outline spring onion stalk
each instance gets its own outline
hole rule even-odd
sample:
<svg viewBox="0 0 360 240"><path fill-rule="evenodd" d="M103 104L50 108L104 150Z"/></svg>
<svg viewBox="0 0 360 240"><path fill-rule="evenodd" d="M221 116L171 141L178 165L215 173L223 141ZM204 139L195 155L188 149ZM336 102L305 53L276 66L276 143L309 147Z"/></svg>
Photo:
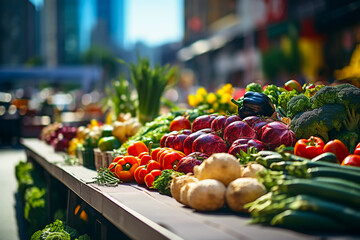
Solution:
<svg viewBox="0 0 360 240"><path fill-rule="evenodd" d="M159 115L160 105L160 101L161 97L167 86L175 83L175 78L177 74L177 69L168 65L163 66L157 65L151 68L149 59L139 57L137 64L132 63L126 64L130 72L131 79L137 91L138 97L138 103L137 116L139 121L143 124L152 120Z"/></svg>

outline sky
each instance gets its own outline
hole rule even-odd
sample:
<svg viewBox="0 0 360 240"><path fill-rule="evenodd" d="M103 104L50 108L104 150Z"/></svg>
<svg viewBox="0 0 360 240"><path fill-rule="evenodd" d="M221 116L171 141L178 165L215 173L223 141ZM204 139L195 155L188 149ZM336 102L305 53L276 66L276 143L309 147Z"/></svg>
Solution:
<svg viewBox="0 0 360 240"><path fill-rule="evenodd" d="M125 0L125 46L130 46L136 42L140 41L150 46L157 46L168 42L181 41L183 34L183 8L184 0ZM89 32L95 20L93 16L90 14L93 10L91 7L91 2L95 0L79 0L81 5L86 10L82 13L87 16L81 16L82 21L88 22L83 25L86 28L82 30L81 36L87 36L83 33ZM43 5L43 0L29 0L38 8ZM85 39L81 39L81 42L85 42L86 46L90 42Z"/></svg>
<svg viewBox="0 0 360 240"><path fill-rule="evenodd" d="M138 41L142 41L149 45L159 45L166 42L180 41L183 34L183 22L182 18L183 14L183 0L128 0L126 3L126 9L127 9L125 17L127 20L125 31L125 43L129 44Z"/></svg>

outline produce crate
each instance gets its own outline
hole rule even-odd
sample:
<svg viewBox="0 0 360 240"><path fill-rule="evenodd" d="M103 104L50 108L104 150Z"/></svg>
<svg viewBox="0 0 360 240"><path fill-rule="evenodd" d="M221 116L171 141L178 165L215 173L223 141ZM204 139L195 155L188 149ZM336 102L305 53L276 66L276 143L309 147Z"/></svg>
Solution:
<svg viewBox="0 0 360 240"><path fill-rule="evenodd" d="M99 151L101 150L97 148L95 149L94 150L94 155L95 165L95 169L98 170L101 168L107 168L113 160L112 153L114 152L110 151L104 151L106 152Z"/></svg>

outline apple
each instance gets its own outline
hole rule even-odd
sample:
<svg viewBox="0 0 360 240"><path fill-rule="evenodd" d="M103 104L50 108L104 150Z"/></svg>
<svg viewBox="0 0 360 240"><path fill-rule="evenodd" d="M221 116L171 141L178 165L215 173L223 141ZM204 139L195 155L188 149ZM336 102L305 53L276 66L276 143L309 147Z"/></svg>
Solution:
<svg viewBox="0 0 360 240"><path fill-rule="evenodd" d="M256 139L257 137L257 135L254 129L251 128L246 122L242 121L235 121L226 127L224 133L224 139L230 146L236 140L241 138L250 139Z"/></svg>
<svg viewBox="0 0 360 240"><path fill-rule="evenodd" d="M191 124L188 118L184 116L177 116L176 118L171 121L169 129L171 130L169 131L179 131L183 129L191 129Z"/></svg>
<svg viewBox="0 0 360 240"><path fill-rule="evenodd" d="M216 153L228 152L229 148L223 139L214 133L208 133L206 134L201 135L193 142L192 151L193 152L200 152L205 153L209 155L213 155L211 154Z"/></svg>
<svg viewBox="0 0 360 240"><path fill-rule="evenodd" d="M302 88L300 84L295 80L290 80L288 81L284 84L284 88L288 91L292 91L294 89L298 92L302 92Z"/></svg>

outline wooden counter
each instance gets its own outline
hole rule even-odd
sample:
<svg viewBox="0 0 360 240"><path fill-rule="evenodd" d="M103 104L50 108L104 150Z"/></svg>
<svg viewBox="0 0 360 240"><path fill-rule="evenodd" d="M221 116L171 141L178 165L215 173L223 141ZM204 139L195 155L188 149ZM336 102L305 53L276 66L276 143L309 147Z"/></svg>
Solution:
<svg viewBox="0 0 360 240"><path fill-rule="evenodd" d="M102 187L95 184L86 184L96 175L96 171L88 169L82 166L65 166L62 154L56 153L51 146L37 139L22 139L22 143L26 151L27 157L36 161L50 174L61 182L74 193L132 239L208 239L242 239L247 240L256 239L279 240L284 239L288 240L305 239L356 239L356 236L330 235L310 235L279 228L248 224L250 217L244 214L237 214L228 210L204 213L185 207L172 198L147 189L134 183L130 184L121 184L116 187Z"/></svg>

